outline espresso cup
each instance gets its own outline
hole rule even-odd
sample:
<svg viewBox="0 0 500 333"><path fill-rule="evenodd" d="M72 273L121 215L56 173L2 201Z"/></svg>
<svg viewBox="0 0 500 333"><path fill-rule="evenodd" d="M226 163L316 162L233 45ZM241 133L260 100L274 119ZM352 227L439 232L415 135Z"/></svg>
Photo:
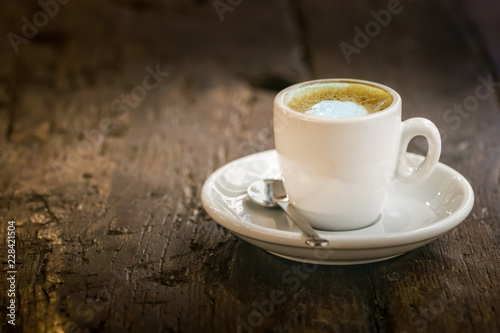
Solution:
<svg viewBox="0 0 500 333"><path fill-rule="evenodd" d="M438 162L441 151L441 139L437 127L429 120L422 118L412 118L402 122L402 101L400 95L394 90L382 84L367 81L350 79L329 79L304 82L291 86L278 93L274 101L274 130L275 142L282 179L291 204L307 219L314 228L325 230L352 230L367 227L380 219L382 210L389 192L395 181L415 183L423 180L431 174ZM379 88L388 93L393 98L382 110L364 115L357 115L340 118L333 118L308 114L294 110L287 103L299 90L305 87L314 92L314 86L319 83L340 83L350 85L363 85ZM406 160L406 151L411 138L422 135L428 140L428 151L423 162L418 165L413 165Z"/></svg>

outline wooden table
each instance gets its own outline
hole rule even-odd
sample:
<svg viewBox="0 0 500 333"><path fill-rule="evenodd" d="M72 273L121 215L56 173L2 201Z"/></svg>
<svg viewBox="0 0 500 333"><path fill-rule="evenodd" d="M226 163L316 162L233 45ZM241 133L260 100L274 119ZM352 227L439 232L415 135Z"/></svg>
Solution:
<svg viewBox="0 0 500 333"><path fill-rule="evenodd" d="M500 331L500 211L499 204L500 132L499 84L500 48L498 41L500 4L445 1L356 1L332 4L317 0L103 1L47 0L43 7L37 2L19 1L2 4L0 27L0 205L2 276L0 281L2 314L1 321L4 331L43 332L496 332ZM201 207L200 192L205 179L217 168L238 157L272 148L272 99L279 90L291 84L312 78L351 77L381 82L398 90L404 99L403 119L422 115L436 123L444 139L441 161L463 174L473 186L476 198L472 212L461 225L428 245L397 258L374 264L338 267L319 267L311 274L302 273L299 287L293 290L281 280L283 273L300 268L298 263L278 258L241 240L215 222ZM6 296L10 287L7 242L10 220L15 221L15 297ZM282 290L287 300L268 313L259 308L274 289ZM15 299L15 326L9 325L6 307ZM424 154L425 141L413 140L410 151Z"/></svg>

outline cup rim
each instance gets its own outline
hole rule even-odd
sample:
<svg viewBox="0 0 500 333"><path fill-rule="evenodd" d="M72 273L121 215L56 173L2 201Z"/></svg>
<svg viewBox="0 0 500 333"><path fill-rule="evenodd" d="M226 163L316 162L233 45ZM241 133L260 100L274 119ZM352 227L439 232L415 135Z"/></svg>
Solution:
<svg viewBox="0 0 500 333"><path fill-rule="evenodd" d="M292 117L307 121L327 123L346 123L370 121L383 117L395 112L402 103L400 95L393 89L385 85L375 82L366 80L347 78L328 78L324 79L318 79L301 82L288 87L280 91L276 96L274 100L274 105L280 108L285 113ZM299 112L292 109L284 103L284 96L290 91L306 85L317 83L330 82L346 82L359 83L374 86L382 89L390 93L393 99L392 103L386 108L377 112L360 116L336 118L311 115Z"/></svg>

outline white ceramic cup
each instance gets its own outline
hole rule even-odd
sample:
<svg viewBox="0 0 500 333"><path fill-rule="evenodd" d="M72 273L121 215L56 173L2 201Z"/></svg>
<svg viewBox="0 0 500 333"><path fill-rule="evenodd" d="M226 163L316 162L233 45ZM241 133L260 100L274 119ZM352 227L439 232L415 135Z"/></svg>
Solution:
<svg viewBox="0 0 500 333"><path fill-rule="evenodd" d="M350 79L327 79L300 83L284 89L274 99L274 127L275 143L283 182L291 203L306 217L314 228L326 230L353 230L369 226L378 220L389 191L396 180L411 183L419 182L431 174L438 162L441 151L441 139L437 127L429 120L422 118L414 118L401 122L402 104L401 98L396 91L386 86L373 82ZM366 115L343 118L331 118L304 114L293 110L284 103L288 93L302 86L320 82L334 82L337 81L359 83L379 87L390 93L393 98L392 104L382 111ZM423 162L415 166L408 163L406 159L406 152L408 144L412 138L421 135L428 139L428 152Z"/></svg>

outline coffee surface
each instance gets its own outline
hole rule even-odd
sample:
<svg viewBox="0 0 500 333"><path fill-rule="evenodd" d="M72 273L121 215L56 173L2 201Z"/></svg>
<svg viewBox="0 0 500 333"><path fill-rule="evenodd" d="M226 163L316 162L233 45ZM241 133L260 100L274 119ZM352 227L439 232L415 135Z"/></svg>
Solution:
<svg viewBox="0 0 500 333"><path fill-rule="evenodd" d="M380 88L365 84L349 82L319 82L306 85L290 91L284 96L284 101L287 106L296 111L307 114L326 117L338 118L345 117L360 116L380 111L388 107L392 103L393 99L390 93Z"/></svg>

